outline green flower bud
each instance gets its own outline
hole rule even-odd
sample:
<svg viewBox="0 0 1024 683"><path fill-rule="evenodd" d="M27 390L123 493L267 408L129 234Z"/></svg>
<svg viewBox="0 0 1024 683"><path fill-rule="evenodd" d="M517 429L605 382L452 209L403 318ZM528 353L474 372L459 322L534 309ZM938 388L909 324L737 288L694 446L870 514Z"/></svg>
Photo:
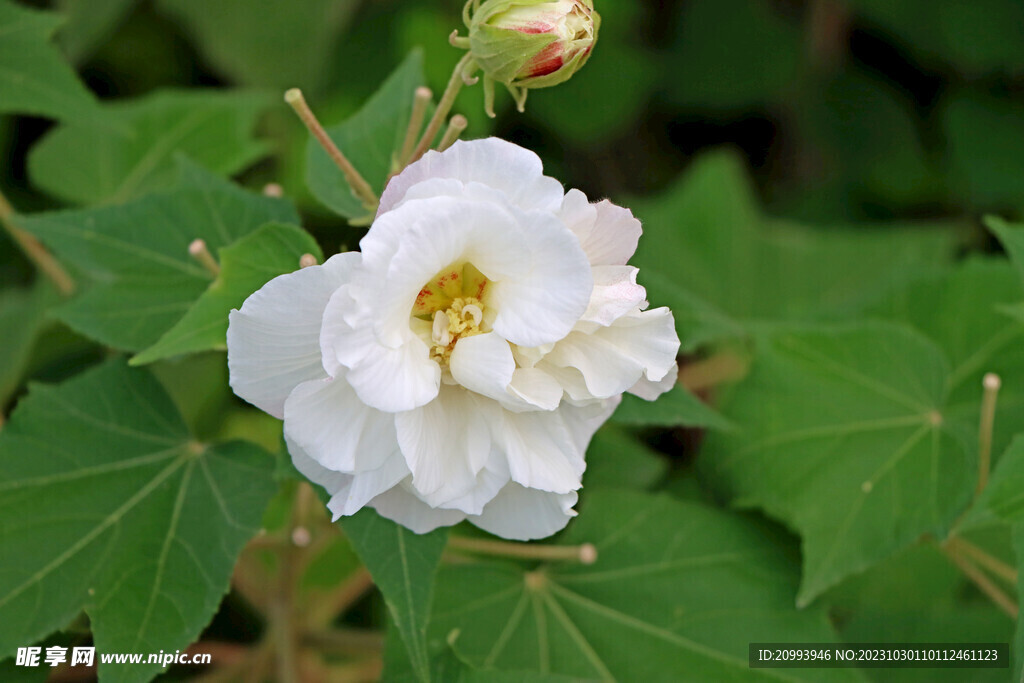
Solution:
<svg viewBox="0 0 1024 683"><path fill-rule="evenodd" d="M481 4L478 0L470 0L464 11L464 20L469 30L468 38L453 39L453 43L469 49L475 64L484 74L488 113L492 116L493 82L500 82L509 89L522 112L528 89L554 86L567 80L587 61L597 37L600 20L591 0L487 0Z"/></svg>

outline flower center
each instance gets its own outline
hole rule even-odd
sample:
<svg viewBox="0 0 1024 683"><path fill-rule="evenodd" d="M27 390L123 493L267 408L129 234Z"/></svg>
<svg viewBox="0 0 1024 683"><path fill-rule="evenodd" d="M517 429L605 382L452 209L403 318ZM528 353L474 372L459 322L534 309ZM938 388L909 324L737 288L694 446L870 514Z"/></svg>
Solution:
<svg viewBox="0 0 1024 683"><path fill-rule="evenodd" d="M450 307L445 310L437 310L434 314L431 335L433 343L431 350L431 358L444 367L448 366L451 354L457 341L461 338L482 334L481 324L483 320L483 305L477 297L461 297L454 299Z"/></svg>
<svg viewBox="0 0 1024 683"><path fill-rule="evenodd" d="M448 367L451 354L457 341L461 338L477 335L487 331L484 318L486 296L490 281L470 263L461 263L447 267L434 276L418 293L411 312L411 317L430 322L430 355L445 371Z"/></svg>

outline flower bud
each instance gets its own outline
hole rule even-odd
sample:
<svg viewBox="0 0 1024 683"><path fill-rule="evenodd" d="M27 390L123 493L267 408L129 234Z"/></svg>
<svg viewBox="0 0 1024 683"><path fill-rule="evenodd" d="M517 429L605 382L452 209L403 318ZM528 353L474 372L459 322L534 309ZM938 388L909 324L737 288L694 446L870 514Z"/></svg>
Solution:
<svg viewBox="0 0 1024 683"><path fill-rule="evenodd" d="M470 33L466 42L475 63L484 72L486 88L488 79L504 84L511 92L522 111L527 89L554 86L567 80L587 61L597 36L600 20L591 0L488 0L479 5L470 17L470 6L477 4L471 0L463 16Z"/></svg>

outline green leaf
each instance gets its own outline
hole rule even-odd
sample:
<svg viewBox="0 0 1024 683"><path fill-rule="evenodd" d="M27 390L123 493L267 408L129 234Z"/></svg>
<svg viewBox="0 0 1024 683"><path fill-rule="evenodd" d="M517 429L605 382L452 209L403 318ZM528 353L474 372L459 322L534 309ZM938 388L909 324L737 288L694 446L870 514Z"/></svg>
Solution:
<svg viewBox="0 0 1024 683"><path fill-rule="evenodd" d="M166 357L212 349L225 349L229 314L232 309L240 307L246 298L274 277L297 270L302 254L310 253L322 262L322 253L315 239L299 227L278 223L271 223L219 250L220 273L183 317L152 346L132 358L131 365L145 364Z"/></svg>
<svg viewBox="0 0 1024 683"><path fill-rule="evenodd" d="M5 330L0 336L0 410L19 385L23 377L25 368L30 359L33 344L45 324L46 307L55 297L54 293L48 286L37 286L31 290L5 289L0 292L0 329Z"/></svg>
<svg viewBox="0 0 1024 683"><path fill-rule="evenodd" d="M5 563L0 575L0 656L60 628L83 608L89 616L96 646L99 652L151 652L180 650L195 639L213 615L227 587L238 552L258 528L263 509L273 492L272 457L254 446L238 442L206 447L192 441L167 396L148 372L130 369L115 359L57 386L33 386L0 435L0 554L19 561ZM158 665L99 665L104 681L145 681L157 673Z"/></svg>
<svg viewBox="0 0 1024 683"><path fill-rule="evenodd" d="M149 192L173 186L178 176L175 157L182 153L218 175L232 175L265 154L266 146L252 139L252 132L260 112L266 108L268 100L264 95L210 91L161 91L136 100L116 102L103 107L103 124L70 123L59 126L49 133L32 149L28 160L30 176L35 185L57 197L79 204L121 203Z"/></svg>
<svg viewBox="0 0 1024 683"><path fill-rule="evenodd" d="M869 310L870 314L909 323L940 345L951 363L951 371L947 383L947 405L944 412L950 419L964 423L976 435L985 373L993 372L1003 379L997 403L992 453L998 455L1005 449L1013 435L1024 429L1024 324L1002 313L1006 304L1018 302L1021 297L1020 279L1005 259L973 257L967 260L951 271L919 278L893 291ZM971 438L972 449L976 449L977 436Z"/></svg>
<svg viewBox="0 0 1024 683"><path fill-rule="evenodd" d="M138 0L58 0L57 5L62 13L67 17L67 21L60 29L58 37L64 51L73 62L80 62L89 56L107 40L134 7Z"/></svg>
<svg viewBox="0 0 1024 683"><path fill-rule="evenodd" d="M0 0L0 113L17 113L69 120L94 119L97 107L95 98L78 79L74 72L61 58L57 50L49 45L49 40L62 21L57 15L26 8L9 0Z"/></svg>
<svg viewBox="0 0 1024 683"><path fill-rule="evenodd" d="M564 562L531 567L508 563L452 564L441 568L431 629L432 641L440 645L455 628L459 631L452 647L474 666L558 674L587 679L642 681L778 680L777 672L749 669L747 661L748 643L759 641L825 642L835 640L822 610L796 610L792 602L798 574L794 561L776 545L765 525L699 504L674 501L667 496L618 491L594 491L584 497L579 516L559 539L559 544L595 543L599 556L593 565ZM858 680L855 672L836 670L787 670L793 680Z"/></svg>
<svg viewBox="0 0 1024 683"><path fill-rule="evenodd" d="M855 309L921 269L947 260L953 251L953 234L947 229L917 229L898 226L818 230L763 218L741 162L733 152L719 151L701 156L680 181L660 198L636 202L636 212L644 221L645 233L632 262L640 268L640 277L653 303L672 306L684 350L723 337L736 336L746 322L775 319L796 320L834 317Z"/></svg>
<svg viewBox="0 0 1024 683"><path fill-rule="evenodd" d="M984 220L985 225L999 240L1017 271L1024 284L1024 224L1008 222L997 216L987 216Z"/></svg>
<svg viewBox="0 0 1024 683"><path fill-rule="evenodd" d="M798 532L803 540L804 569L798 604L805 605L834 583L879 561L928 533L942 539L971 497L976 476L973 427L951 420L945 409L950 368L941 351L927 339L906 327L877 323L818 329L783 327L763 337L751 374L738 388L726 414L744 429L733 433L712 433L697 464L739 506L761 508Z"/></svg>
<svg viewBox="0 0 1024 683"><path fill-rule="evenodd" d="M941 110L948 151L950 185L961 201L971 206L989 207L1007 205L1016 206L1021 199L1021 189L1017 180L1024 172L1024 106L1007 98L996 98L982 93L966 92L953 97Z"/></svg>
<svg viewBox="0 0 1024 683"><path fill-rule="evenodd" d="M612 417L613 421L625 424L642 426L646 425L704 427L714 429L732 429L730 422L696 396L679 384L672 389L651 402L629 394L624 395L621 404Z"/></svg>
<svg viewBox="0 0 1024 683"><path fill-rule="evenodd" d="M124 205L19 217L20 226L42 239L61 259L75 266L94 283L86 292L56 309L55 314L75 330L114 348L137 351L151 346L186 313L209 286L214 277L190 256L187 248L194 239L202 238L213 253L271 221L298 223L298 215L288 202L250 193L188 161L182 159L180 185L172 191L150 195Z"/></svg>
<svg viewBox="0 0 1024 683"><path fill-rule="evenodd" d="M340 124L326 127L327 133L379 196L395 159L401 148L408 123L415 89L424 83L422 56L421 51L415 49L356 114ZM346 218L364 217L368 210L352 193L341 172L316 141L310 138L307 149L307 181L312 194L326 206Z"/></svg>
<svg viewBox="0 0 1024 683"><path fill-rule="evenodd" d="M158 10L178 20L194 38L194 45L217 71L237 83L283 89L293 87L314 90L322 86L332 72L331 60L334 47L360 3L353 0L305 0L299 12L292 0L219 0L212 4L204 0L160 0L156 5Z"/></svg>
<svg viewBox="0 0 1024 683"><path fill-rule="evenodd" d="M1024 521L1024 434L1019 434L1013 440L999 461L998 465L992 474L991 479L978 500L977 507L989 510L1005 521L1016 524Z"/></svg>
<svg viewBox="0 0 1024 683"><path fill-rule="evenodd" d="M663 479L669 468L667 460L639 440L637 436L614 424L605 424L594 436L587 450L587 465L583 482L585 487L631 488L640 490L649 489Z"/></svg>
<svg viewBox="0 0 1024 683"><path fill-rule="evenodd" d="M365 509L354 516L344 518L341 522L343 529L384 596L385 601L405 644L413 669L420 681L430 681L430 663L426 640L428 618L430 613L434 579L448 535L448 529L444 527L422 535L415 534L406 528L380 516L373 510Z"/></svg>

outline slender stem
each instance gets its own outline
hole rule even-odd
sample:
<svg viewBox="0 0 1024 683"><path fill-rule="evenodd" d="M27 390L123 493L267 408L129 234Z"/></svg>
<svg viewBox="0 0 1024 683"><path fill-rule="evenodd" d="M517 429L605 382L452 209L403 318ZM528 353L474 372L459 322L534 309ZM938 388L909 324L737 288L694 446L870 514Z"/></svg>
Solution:
<svg viewBox="0 0 1024 683"><path fill-rule="evenodd" d="M215 278L220 275L220 267L209 250L204 240L197 238L191 242L188 248L189 254L209 272Z"/></svg>
<svg viewBox="0 0 1024 683"><path fill-rule="evenodd" d="M0 192L0 222L12 239L41 272L53 282L61 294L65 296L71 295L75 289L75 283L68 273L44 246L32 235L19 228L13 221L15 211L4 195Z"/></svg>
<svg viewBox="0 0 1024 683"><path fill-rule="evenodd" d="M378 202L378 198L370 185L344 155L334 142L328 135L307 104L301 90L293 88L285 92L285 101L291 106L310 132L314 136L341 171L354 194L358 198L368 207L375 207Z"/></svg>
<svg viewBox="0 0 1024 683"><path fill-rule="evenodd" d="M429 123L411 157L410 162L414 162L425 154L440 130L442 124L445 120L458 94L465 82L463 73L472 60L472 53L468 53L456 64L450 79Z"/></svg>
<svg viewBox="0 0 1024 683"><path fill-rule="evenodd" d="M441 141L437 147L438 152L442 152L450 147L456 141L468 126L468 122L465 116L459 115L455 115L449 120L449 125Z"/></svg>
<svg viewBox="0 0 1024 683"><path fill-rule="evenodd" d="M399 158L399 171L407 165L411 158L424 120L427 107L433 96L431 90L425 87L418 87L415 92L411 114L406 133Z"/></svg>
<svg viewBox="0 0 1024 683"><path fill-rule="evenodd" d="M546 560L561 560L576 561L586 564L593 564L597 559L597 550L593 544L587 543L577 546L565 546L530 544L464 537L454 535L449 538L448 545L450 549L484 554L525 559Z"/></svg>
<svg viewBox="0 0 1024 683"><path fill-rule="evenodd" d="M1018 572L1010 566L972 543L962 538L953 536L946 543L954 551L968 556L975 562L995 575L1011 584L1016 584L1018 577Z"/></svg>
<svg viewBox="0 0 1024 683"><path fill-rule="evenodd" d="M738 380L745 376L748 370L748 363L743 357L733 352L725 351L705 359L692 363L681 365L679 372L678 382L692 392L713 387L720 384Z"/></svg>
<svg viewBox="0 0 1024 683"><path fill-rule="evenodd" d="M979 473L975 496L981 493L987 485L991 464L991 450L996 403L1001 382L1000 377L993 373L987 373L983 379L983 393L979 426Z"/></svg>
<svg viewBox="0 0 1024 683"><path fill-rule="evenodd" d="M345 612L364 595L373 588L373 580L368 570L364 567L360 567L340 585L321 599L316 601L311 607L310 622L318 624L328 624L337 616Z"/></svg>
<svg viewBox="0 0 1024 683"><path fill-rule="evenodd" d="M972 581L993 603L1013 619L1017 618L1019 610L1017 604L981 570L973 564L965 557L957 552L954 546L944 544L942 548L947 555L966 577Z"/></svg>

